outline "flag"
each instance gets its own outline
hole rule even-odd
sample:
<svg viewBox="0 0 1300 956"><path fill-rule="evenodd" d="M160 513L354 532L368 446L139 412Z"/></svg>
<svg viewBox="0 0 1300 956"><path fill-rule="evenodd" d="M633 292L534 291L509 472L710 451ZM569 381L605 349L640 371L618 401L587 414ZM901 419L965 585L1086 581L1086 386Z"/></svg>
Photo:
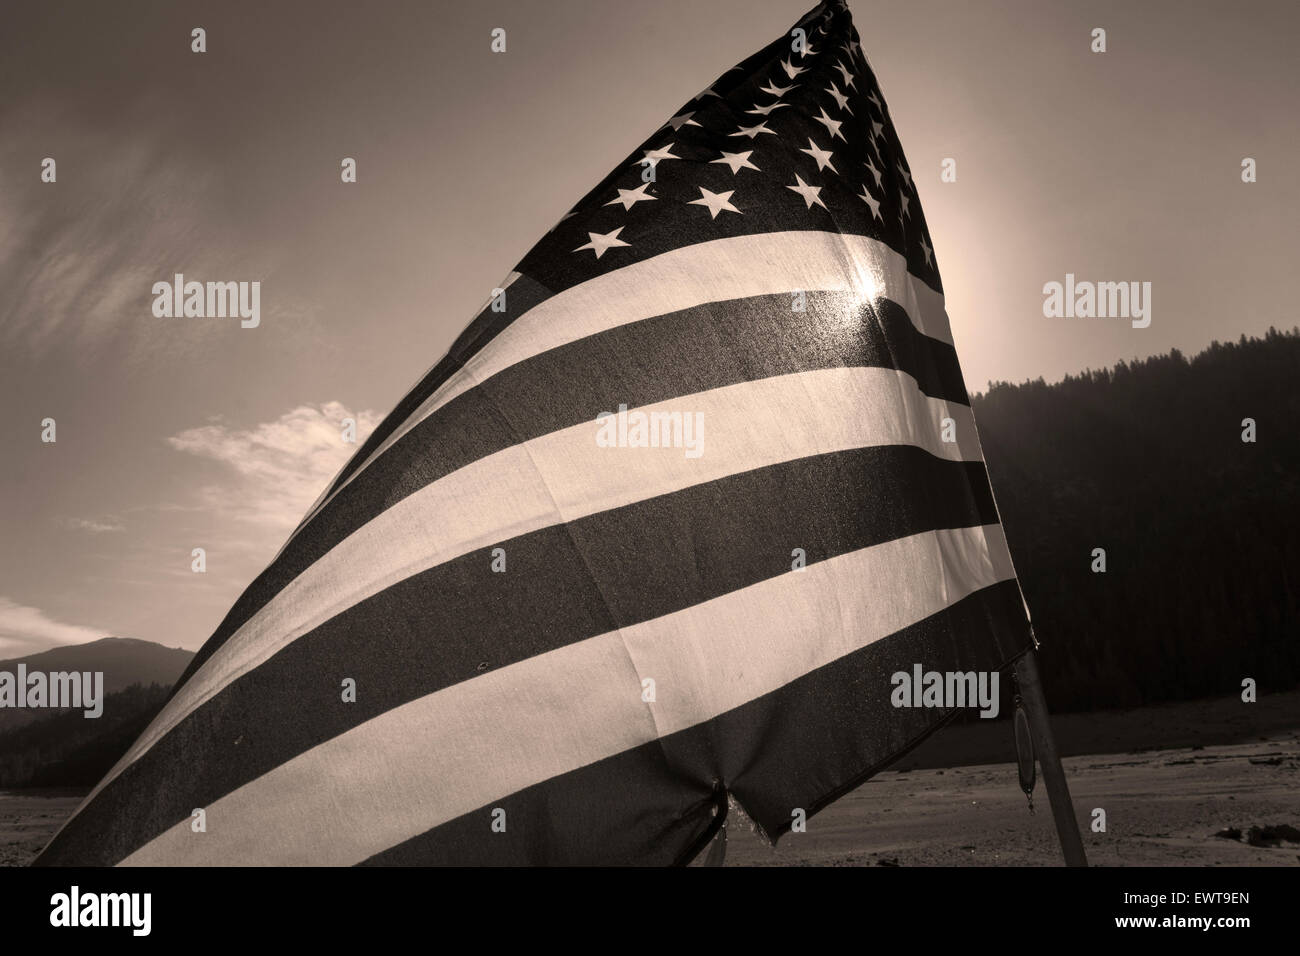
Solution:
<svg viewBox="0 0 1300 956"><path fill-rule="evenodd" d="M41 864L667 864L688 862L706 845L732 801L773 841L884 766L954 714L953 706L897 706L893 674L1000 670L1033 642L988 480L914 178L845 5L827 1L683 106L538 241L453 346L374 431L198 653L164 708L38 858Z"/></svg>

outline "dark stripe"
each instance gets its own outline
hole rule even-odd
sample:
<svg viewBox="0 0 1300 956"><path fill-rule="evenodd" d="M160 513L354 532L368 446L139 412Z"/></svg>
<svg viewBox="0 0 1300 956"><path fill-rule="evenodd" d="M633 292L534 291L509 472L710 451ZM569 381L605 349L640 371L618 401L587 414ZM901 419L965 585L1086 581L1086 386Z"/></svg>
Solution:
<svg viewBox="0 0 1300 956"><path fill-rule="evenodd" d="M865 307L846 304L844 294L808 292L806 312L794 313L788 293L713 303L626 325L559 347L505 369L431 414L354 479L288 544L283 553L250 585L188 667L186 679L279 591L338 542L399 501L449 473L520 442L595 419L601 411L616 411L621 402L636 407L724 386L790 373L841 367L895 368L915 378L925 395L969 405L954 347L919 333L900 306L887 300ZM411 410L403 405L384 424L404 419Z"/></svg>
<svg viewBox="0 0 1300 956"><path fill-rule="evenodd" d="M41 863L114 863L183 818L295 756L387 710L480 674L624 626L659 617L790 571L793 548L803 548L810 563L920 532L993 523L996 515L983 464L940 460L910 445L858 449L798 460L710 482L505 541L507 572L491 572L489 549L480 550L406 579L343 612L302 637L198 707L104 789L53 842ZM357 680L357 702L340 700L343 678Z"/></svg>
<svg viewBox="0 0 1300 956"><path fill-rule="evenodd" d="M712 720L530 787L434 828L367 859L365 865L647 865L681 862L709 826L714 783L724 786L766 835L773 838L789 830L796 807L810 816L925 738L946 720L951 711L893 708L890 675L918 664L939 671L1001 670L1031 644L1015 580L984 588L948 608ZM491 832L492 810L505 809L506 833Z"/></svg>

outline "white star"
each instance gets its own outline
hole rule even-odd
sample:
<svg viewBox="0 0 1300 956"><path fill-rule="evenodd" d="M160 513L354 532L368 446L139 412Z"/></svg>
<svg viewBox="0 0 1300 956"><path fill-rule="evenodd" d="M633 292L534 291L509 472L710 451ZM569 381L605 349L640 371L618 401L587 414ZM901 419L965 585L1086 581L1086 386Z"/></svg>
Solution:
<svg viewBox="0 0 1300 956"><path fill-rule="evenodd" d="M648 195L645 191L649 188L650 183L644 183L637 188L632 190L618 188L618 197L603 205L609 205L622 204L625 210L629 210L636 203L640 201L652 201L658 198Z"/></svg>
<svg viewBox="0 0 1300 956"><path fill-rule="evenodd" d="M741 168L760 169L748 159L752 154L753 150L748 151L732 153L723 150L721 158L710 161L712 163L720 163L728 165L735 175Z"/></svg>
<svg viewBox="0 0 1300 956"><path fill-rule="evenodd" d="M768 86L760 88L760 91L778 98L795 88L796 83L786 87L778 87L773 83L769 82Z"/></svg>
<svg viewBox="0 0 1300 956"><path fill-rule="evenodd" d="M620 227L606 234L600 234L589 232L589 242L577 248L574 252L590 249L594 251L598 260L608 248L620 246L628 246L631 244L617 237L624 227Z"/></svg>
<svg viewBox="0 0 1300 956"><path fill-rule="evenodd" d="M752 140L760 133L766 133L776 135L775 132L766 127L766 122L762 122L752 127L739 127L738 130L728 135L733 136L747 136Z"/></svg>
<svg viewBox="0 0 1300 956"><path fill-rule="evenodd" d="M715 219L720 211L729 211L740 214L740 210L730 203L730 198L733 194L734 190L721 193L714 193L702 187L698 187L701 193L700 199L690 201L689 204L697 204L706 206L711 214L711 218Z"/></svg>
<svg viewBox="0 0 1300 956"><path fill-rule="evenodd" d="M837 62L835 66L842 74L846 88L855 89L855 86L851 71L843 66L841 63Z"/></svg>
<svg viewBox="0 0 1300 956"><path fill-rule="evenodd" d="M879 212L880 202L872 197L864 184L860 197L870 206L873 216L883 222L883 218Z"/></svg>
<svg viewBox="0 0 1300 956"><path fill-rule="evenodd" d="M841 140L845 140L844 135L839 131L843 122L833 120L828 116L823 108L819 117L813 117L814 120L822 123L833 138L838 136Z"/></svg>
<svg viewBox="0 0 1300 956"><path fill-rule="evenodd" d="M671 125L674 131L678 131L684 125L689 125L700 126L692 119L694 111L677 115L671 118L664 126Z"/></svg>
<svg viewBox="0 0 1300 956"><path fill-rule="evenodd" d="M881 111L883 117L883 109L881 101L876 96L874 90L868 95L868 100L876 107L878 111Z"/></svg>
<svg viewBox="0 0 1300 956"><path fill-rule="evenodd" d="M896 167L905 180L909 188L911 188L911 178L910 174L900 163L896 163Z"/></svg>
<svg viewBox="0 0 1300 956"><path fill-rule="evenodd" d="M746 111L748 113L767 116L774 110L789 105L781 102L777 102L765 107L758 107L757 105L752 109Z"/></svg>
<svg viewBox="0 0 1300 956"><path fill-rule="evenodd" d="M814 203L821 206L827 208L819 196L821 187L809 185L803 182L800 177L796 174L796 185L785 187L798 193L805 199L807 209L811 209Z"/></svg>
<svg viewBox="0 0 1300 956"><path fill-rule="evenodd" d="M829 88L824 91L829 94L836 100L838 107L852 115L852 110L848 106L848 97L839 91L838 87L832 82Z"/></svg>
<svg viewBox="0 0 1300 956"><path fill-rule="evenodd" d="M901 212L902 215L910 216L910 213L908 209L909 201L909 197L904 193L900 192Z"/></svg>
<svg viewBox="0 0 1300 956"><path fill-rule="evenodd" d="M718 94L710 87L697 94L693 99L698 100L710 95L716 97L721 98L719 94Z"/></svg>
<svg viewBox="0 0 1300 956"><path fill-rule="evenodd" d="M806 57L815 55L816 51L811 43L804 42L804 50L799 54L803 57Z"/></svg>
<svg viewBox="0 0 1300 956"><path fill-rule="evenodd" d="M812 155L818 165L818 170L823 171L828 167L838 174L838 170L836 170L831 161L832 152L829 150L822 150L818 148L811 137L808 140L811 148L802 148L799 150Z"/></svg>
<svg viewBox="0 0 1300 956"><path fill-rule="evenodd" d="M874 177L878 188L881 184L882 178L882 171L876 168L873 162L869 159L866 164Z"/></svg>
<svg viewBox="0 0 1300 956"><path fill-rule="evenodd" d="M883 139L883 132L884 128L883 124L872 120L872 132L874 137L879 137Z"/></svg>
<svg viewBox="0 0 1300 956"><path fill-rule="evenodd" d="M787 74L789 79L793 80L798 75L803 72L806 72L806 69L801 67L794 67L788 60L784 60L780 63L782 67Z"/></svg>
<svg viewBox="0 0 1300 956"><path fill-rule="evenodd" d="M665 159L682 159L671 152L672 144L667 145L669 146L654 150L644 150L644 158L639 165L643 165L648 161L651 166L656 166L659 161Z"/></svg>
<svg viewBox="0 0 1300 956"><path fill-rule="evenodd" d="M932 250L926 242L924 237L921 238L921 247L926 260L927 265L932 265Z"/></svg>

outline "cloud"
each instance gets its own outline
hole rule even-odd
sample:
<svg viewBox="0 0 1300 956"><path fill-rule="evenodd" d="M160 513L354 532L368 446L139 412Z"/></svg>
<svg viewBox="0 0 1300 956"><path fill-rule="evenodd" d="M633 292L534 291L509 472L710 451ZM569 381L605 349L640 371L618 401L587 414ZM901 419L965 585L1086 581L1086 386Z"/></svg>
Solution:
<svg viewBox="0 0 1300 956"><path fill-rule="evenodd" d="M283 414L278 419L245 430L220 422L190 429L168 438L169 445L180 451L223 464L227 470L218 480L199 489L201 502L223 516L260 525L279 533L292 529L380 420L379 414L369 410L353 413L338 401L318 405L303 404ZM355 420L357 444L345 443L341 436L343 421L349 417Z"/></svg>
<svg viewBox="0 0 1300 956"><path fill-rule="evenodd" d="M95 534L125 531L125 525L117 519L109 518L102 520L62 517L55 520L59 525L67 529L85 531Z"/></svg>
<svg viewBox="0 0 1300 956"><path fill-rule="evenodd" d="M126 138L80 122L55 105L31 103L6 116L26 136L0 138L0 165L11 170L29 165L25 142L67 142L68 156L94 156L89 168L60 161L57 183L42 183L34 173L0 195L0 286L7 291L0 305L0 342L40 355L62 344L85 359L98 345L127 337L132 350L155 348L157 322L150 322L151 282L169 276L175 263L193 261L204 247L198 224L216 220L216 232L225 224L212 214L217 173L158 134Z"/></svg>
<svg viewBox="0 0 1300 956"><path fill-rule="evenodd" d="M53 646L79 644L109 636L109 632L93 628L59 622L48 617L38 608L18 604L7 597L0 595L0 656L8 658L23 656L49 649Z"/></svg>
<svg viewBox="0 0 1300 956"><path fill-rule="evenodd" d="M234 163L223 164L185 138L157 129L146 117L170 112L156 90L128 108L119 128L85 120L72 106L39 99L8 108L0 103L0 170L31 169L31 176L8 176L0 195L0 347L38 359L59 358L89 366L101 361L146 366L202 355L229 334L229 323L160 320L152 314L154 282L171 282L177 272L198 280L263 281L277 272L284 247L255 232L233 211L232 194L243 188ZM300 336L315 333L317 306L279 285L277 295L262 304L261 321ZM59 143L55 183L41 182L33 143ZM122 136L120 128L134 129L134 135Z"/></svg>

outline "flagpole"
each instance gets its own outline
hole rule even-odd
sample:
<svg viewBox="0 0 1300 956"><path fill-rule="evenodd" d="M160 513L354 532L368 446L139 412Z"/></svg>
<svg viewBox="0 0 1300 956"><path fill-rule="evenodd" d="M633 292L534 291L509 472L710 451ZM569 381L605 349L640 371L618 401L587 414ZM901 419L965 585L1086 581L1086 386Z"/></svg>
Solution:
<svg viewBox="0 0 1300 956"><path fill-rule="evenodd" d="M1087 861L1066 778L1050 727L1049 717L1036 662L1036 650L1031 649L1015 664L1023 702L1029 722L1035 749L1042 772L1066 865L1086 867Z"/></svg>

